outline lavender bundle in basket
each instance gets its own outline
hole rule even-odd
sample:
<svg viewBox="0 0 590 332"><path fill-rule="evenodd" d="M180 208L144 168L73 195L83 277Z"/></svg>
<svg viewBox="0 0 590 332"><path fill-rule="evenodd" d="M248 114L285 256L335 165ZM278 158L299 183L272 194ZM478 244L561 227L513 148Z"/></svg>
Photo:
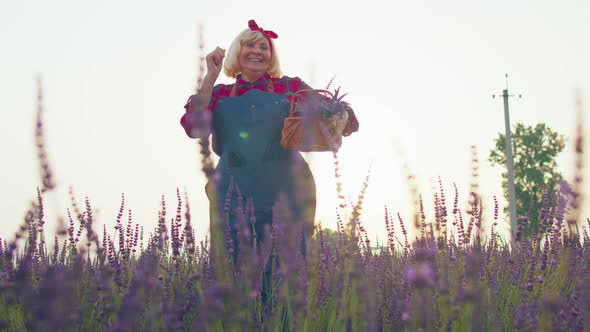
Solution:
<svg viewBox="0 0 590 332"><path fill-rule="evenodd" d="M349 113L351 109L350 105L345 101L341 100L348 94L346 93L339 97L340 88L336 88L333 93L327 90L311 90L303 91L302 95L298 102L295 105L295 113L302 116L311 116L323 119L342 119L345 117L345 113Z"/></svg>

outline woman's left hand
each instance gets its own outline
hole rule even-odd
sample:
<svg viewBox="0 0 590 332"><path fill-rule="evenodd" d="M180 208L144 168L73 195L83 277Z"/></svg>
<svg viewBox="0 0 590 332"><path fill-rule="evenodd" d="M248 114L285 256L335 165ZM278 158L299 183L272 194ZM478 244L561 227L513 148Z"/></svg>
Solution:
<svg viewBox="0 0 590 332"><path fill-rule="evenodd" d="M344 112L340 114L334 114L331 119L331 120L327 126L328 131L331 135L329 140L332 144L336 144L336 148L339 148L342 141L342 134L347 124L348 120L348 112Z"/></svg>
<svg viewBox="0 0 590 332"><path fill-rule="evenodd" d="M332 116L332 120L334 131L334 135L337 136L341 136L348 121L348 112L343 112L342 115L334 115Z"/></svg>

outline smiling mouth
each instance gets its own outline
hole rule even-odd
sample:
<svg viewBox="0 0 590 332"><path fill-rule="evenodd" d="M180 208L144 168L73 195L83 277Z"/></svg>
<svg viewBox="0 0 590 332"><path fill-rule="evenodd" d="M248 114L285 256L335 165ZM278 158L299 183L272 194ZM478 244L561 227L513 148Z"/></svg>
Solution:
<svg viewBox="0 0 590 332"><path fill-rule="evenodd" d="M263 62L262 59L252 58L247 59L250 61L261 63Z"/></svg>

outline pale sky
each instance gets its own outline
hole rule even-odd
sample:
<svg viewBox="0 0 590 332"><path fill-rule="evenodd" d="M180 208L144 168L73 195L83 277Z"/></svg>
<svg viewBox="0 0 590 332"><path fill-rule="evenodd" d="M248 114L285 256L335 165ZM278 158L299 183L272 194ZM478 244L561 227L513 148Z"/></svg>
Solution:
<svg viewBox="0 0 590 332"><path fill-rule="evenodd" d="M410 222L410 202L402 164L406 163L418 179L419 188L428 203L432 200L432 187L440 175L445 185L448 207L452 207L452 183L457 182L462 207L466 206L470 177L470 145L477 144L481 163L481 188L489 221L495 194L504 205L500 183L501 168L491 168L486 160L495 137L504 130L502 101L491 94L501 94L508 72L510 93L522 94L522 99L511 99L511 121L533 125L542 122L568 137L568 146L559 159L561 172L571 180L576 88L588 105L590 84L590 19L590 4L586 1L397 1L299 1L295 2L247 1L97 1L4 1L0 6L0 113L0 137L2 165L0 199L0 237L12 239L40 182L34 145L35 75L42 75L45 95L45 129L50 160L59 188L47 198L49 232L55 228L57 216L64 216L69 203L67 189L72 185L81 205L86 195L97 210L97 231L102 232L102 223L112 228L119 206L121 193L126 193L126 207L133 210L134 221L144 226L148 234L156 224L161 195L165 196L170 217L176 206L176 188L187 189L199 239L208 232L208 211L196 142L186 137L178 122L186 99L195 89L198 59L198 23L203 25L207 52L218 46L225 48L252 18L263 28L275 31L280 37L275 41L285 75L298 76L315 87L322 88L335 75L334 86L342 86L360 121L360 131L345 139L340 153L345 190L354 200L372 163L363 220L373 238L384 239L383 205ZM333 228L336 204L331 155L323 153L309 155L318 188L318 221ZM217 82L232 82L222 74ZM590 115L586 115L585 126L590 129ZM431 206L426 215L432 221ZM590 215L586 202L584 216ZM584 176L590 181L588 166ZM587 184L584 193L590 198Z"/></svg>

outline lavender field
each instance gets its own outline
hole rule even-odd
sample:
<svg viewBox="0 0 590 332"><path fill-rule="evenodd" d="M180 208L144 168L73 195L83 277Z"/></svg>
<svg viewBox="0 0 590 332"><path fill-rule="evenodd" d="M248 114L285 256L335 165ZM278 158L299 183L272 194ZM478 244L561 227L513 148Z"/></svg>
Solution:
<svg viewBox="0 0 590 332"><path fill-rule="evenodd" d="M136 226L125 221L123 200L115 230L98 235L93 229L92 207L88 203L83 207L74 206L68 214L70 225L56 238L55 247L49 250L45 237L42 194L14 242L2 241L0 265L0 324L4 331L30 331L84 330L93 331L155 331L159 330L220 331L262 330L323 331L443 330L464 331L472 330L581 331L587 329L590 309L589 237L586 228L581 238L566 220L563 200L542 212L545 222L542 237L519 239L511 251L499 236L486 236L481 228L477 204L464 220L455 200L451 213L447 213L444 198L440 199L436 218L421 220L421 235L415 240L409 239L403 221L385 211L384 221L389 231L388 243L375 250L364 232L358 213L349 221L341 221L339 231L317 229L306 258L293 248L299 240L289 228L289 220L274 220L271 241L261 249L242 246L237 264L233 265L223 245L212 248L217 254L213 256L207 242L196 243L188 206L183 207L180 193L175 215L167 225L166 205L163 201L159 226L146 237ZM274 261L272 280L263 280L265 262L270 259ZM248 218L244 218L242 236L250 236ZM263 281L269 283L266 300L261 299ZM16 242L20 236L25 245L19 250Z"/></svg>
<svg viewBox="0 0 590 332"><path fill-rule="evenodd" d="M442 182L435 195L434 215L428 215L417 192L415 214L410 221L385 209L383 218L387 231L387 243L371 243L364 226L369 221L363 219L362 203L367 180L348 217L338 216L338 229L334 231L317 226L313 237L305 242L305 255L299 250L302 237L284 204L277 203L269 239L257 247L251 204L245 199L238 201L238 212L242 217L238 235L242 244L237 261L232 260L233 251L224 216L213 215L211 237L197 242L197 235L208 231L193 229L188 198L179 191L171 213L169 203L162 199L157 228L146 231L125 214L125 200L123 196L114 229L98 229L90 199L86 198L82 204L72 192L66 219L54 237L45 228L44 198L55 187L45 151L40 108L38 113L37 142L43 182L15 238L0 239L0 329L8 331L340 331L585 331L590 327L590 220L580 217L582 176L576 177L573 188L565 186L553 196L547 195L540 216L541 233L524 237L520 231L529 220L522 218L514 240L503 238L495 232L499 223L505 223L496 201L483 202L477 192L477 161L474 153L473 185L468 204L459 201L459 192L444 193ZM209 178L213 175L208 142L202 139L203 170ZM494 208L494 220L483 223L482 209ZM584 154L580 143L576 152L579 166ZM409 236L408 228L415 229L416 238Z"/></svg>

